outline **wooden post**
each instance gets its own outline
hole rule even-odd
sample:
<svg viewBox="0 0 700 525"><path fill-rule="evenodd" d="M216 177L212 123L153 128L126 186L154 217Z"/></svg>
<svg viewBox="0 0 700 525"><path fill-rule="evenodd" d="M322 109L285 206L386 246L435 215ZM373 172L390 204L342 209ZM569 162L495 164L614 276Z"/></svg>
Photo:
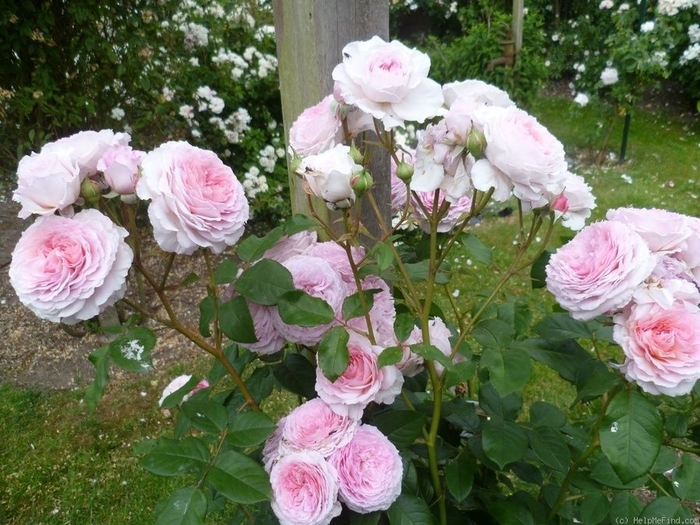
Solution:
<svg viewBox="0 0 700 525"><path fill-rule="evenodd" d="M274 21L275 25L281 96L285 133L287 140L289 128L294 121L306 108L316 104L333 91L332 69L342 61L342 49L349 42L369 39L375 35L389 41L389 0L273 0ZM374 178L376 187L375 194L387 221L390 216L390 193L389 156L384 154L374 154L369 169ZM289 178L293 213L308 213L307 200L298 177L291 172ZM363 209L363 222L370 232L377 232L377 222L372 213L366 213ZM328 212L324 204L319 202L315 209L327 218Z"/></svg>
<svg viewBox="0 0 700 525"><path fill-rule="evenodd" d="M513 35L513 39L515 43L515 59L516 61L522 47L523 33L524 0L513 0L512 30Z"/></svg>

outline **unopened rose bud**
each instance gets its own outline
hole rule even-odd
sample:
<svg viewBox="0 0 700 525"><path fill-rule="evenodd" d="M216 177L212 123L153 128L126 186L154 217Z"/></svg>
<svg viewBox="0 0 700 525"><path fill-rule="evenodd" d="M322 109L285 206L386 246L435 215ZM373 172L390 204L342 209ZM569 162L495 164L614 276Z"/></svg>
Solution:
<svg viewBox="0 0 700 525"><path fill-rule="evenodd" d="M480 159L483 155L486 145L486 139L483 133L479 130L473 126L472 127L468 134L466 141L466 146L468 150L472 155L476 159Z"/></svg>
<svg viewBox="0 0 700 525"><path fill-rule="evenodd" d="M562 213L567 213L569 206L567 197L562 194L558 196L551 202L550 207L553 210Z"/></svg>
<svg viewBox="0 0 700 525"><path fill-rule="evenodd" d="M87 178L81 183L81 195L86 201L92 205L95 205L99 200L101 196L101 190L98 184L92 180Z"/></svg>
<svg viewBox="0 0 700 525"><path fill-rule="evenodd" d="M297 171L302 161L301 157L297 155L295 155L291 158L290 162L290 166L292 174L293 173L297 173Z"/></svg>
<svg viewBox="0 0 700 525"><path fill-rule="evenodd" d="M396 171L396 175L398 178L406 183L410 182L411 179L414 173L414 169L413 166L402 160L397 167Z"/></svg>
<svg viewBox="0 0 700 525"><path fill-rule="evenodd" d="M354 142L352 142L349 153L353 161L357 164L362 165L364 160L364 156L356 146Z"/></svg>
<svg viewBox="0 0 700 525"><path fill-rule="evenodd" d="M356 196L359 197L361 196L369 190L370 190L373 185L373 179L369 172L365 170L363 170L353 175L350 182L352 188Z"/></svg>

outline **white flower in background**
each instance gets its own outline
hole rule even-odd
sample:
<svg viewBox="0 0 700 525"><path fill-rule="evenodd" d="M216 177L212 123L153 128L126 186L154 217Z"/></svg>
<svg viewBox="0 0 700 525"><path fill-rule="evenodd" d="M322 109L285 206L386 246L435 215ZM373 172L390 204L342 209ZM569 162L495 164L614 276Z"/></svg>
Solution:
<svg viewBox="0 0 700 525"><path fill-rule="evenodd" d="M613 1L611 0L604 0L600 3L599 8L600 9L611 9L614 5Z"/></svg>
<svg viewBox="0 0 700 525"><path fill-rule="evenodd" d="M271 173L273 172L275 167L278 156L273 145L267 145L264 149L260 150L259 155L259 162L260 164L266 172Z"/></svg>
<svg viewBox="0 0 700 525"><path fill-rule="evenodd" d="M657 12L664 15L671 16L675 16L681 10L688 9L697 6L697 0L659 0L657 8Z"/></svg>
<svg viewBox="0 0 700 525"><path fill-rule="evenodd" d="M115 120L120 121L124 118L125 114L124 110L120 107L116 107L111 110L111 117Z"/></svg>
<svg viewBox="0 0 700 525"><path fill-rule="evenodd" d="M254 199L258 194L267 192L269 189L267 182L266 176L260 174L260 169L253 165L244 175L243 186L248 199Z"/></svg>
<svg viewBox="0 0 700 525"><path fill-rule="evenodd" d="M690 40L690 44L700 42L700 24L691 24L688 28L688 35Z"/></svg>
<svg viewBox="0 0 700 525"><path fill-rule="evenodd" d="M165 100L168 101L172 101L173 98L175 94L175 91L166 86L165 85L162 89L162 93Z"/></svg>
<svg viewBox="0 0 700 525"><path fill-rule="evenodd" d="M700 43L694 43L684 51L682 55L679 60L679 65L684 65L687 63L700 57Z"/></svg>
<svg viewBox="0 0 700 525"><path fill-rule="evenodd" d="M556 42L560 40L560 35L557 33L553 33L555 34L552 34L551 38L553 42Z"/></svg>
<svg viewBox="0 0 700 525"><path fill-rule="evenodd" d="M182 105L179 109L179 114L187 120L190 125L191 125L193 120L195 116L194 109L192 106L188 105Z"/></svg>
<svg viewBox="0 0 700 525"><path fill-rule="evenodd" d="M574 99L574 103L578 104L579 106L584 107L589 103L589 96L584 93L577 93L577 94Z"/></svg>
<svg viewBox="0 0 700 525"><path fill-rule="evenodd" d="M645 33L649 32L653 30L655 26L655 22L653 21L648 21L643 23L640 27L640 32Z"/></svg>
<svg viewBox="0 0 700 525"><path fill-rule="evenodd" d="M223 99L217 96L215 96L210 99L209 104L209 109L212 113L216 114L220 114L223 110L225 106L225 103Z"/></svg>
<svg viewBox="0 0 700 525"><path fill-rule="evenodd" d="M617 69L610 67L606 67L602 72L600 78L601 82L605 85L612 85L618 82L619 78Z"/></svg>
<svg viewBox="0 0 700 525"><path fill-rule="evenodd" d="M652 62L658 64L660 67L665 68L667 67L669 62L667 53L664 51L658 50L660 51L655 51L651 59Z"/></svg>
<svg viewBox="0 0 700 525"><path fill-rule="evenodd" d="M191 50L197 47L203 47L208 45L209 39L208 40L209 31L205 26L190 21L189 23L180 27L180 29L184 34L185 46Z"/></svg>
<svg viewBox="0 0 700 525"><path fill-rule="evenodd" d="M197 128L193 128L191 131L191 135L195 138L198 139L202 137L202 135L201 131Z"/></svg>
<svg viewBox="0 0 700 525"><path fill-rule="evenodd" d="M629 10L630 7L628 3L624 3L620 5L618 9L618 13L620 13Z"/></svg>
<svg viewBox="0 0 700 525"><path fill-rule="evenodd" d="M199 59L196 57L190 57L188 61L192 67L199 67Z"/></svg>

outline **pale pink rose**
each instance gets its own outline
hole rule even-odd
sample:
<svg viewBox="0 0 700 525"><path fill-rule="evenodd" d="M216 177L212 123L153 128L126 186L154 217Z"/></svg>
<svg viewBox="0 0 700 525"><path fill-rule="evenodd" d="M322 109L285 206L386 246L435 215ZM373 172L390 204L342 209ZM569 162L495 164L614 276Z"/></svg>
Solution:
<svg viewBox="0 0 700 525"><path fill-rule="evenodd" d="M350 207L356 198L350 183L353 174L360 172L363 168L354 162L350 155L350 147L339 144L334 147L321 153L303 158L296 171L304 178L311 194L324 200L331 209Z"/></svg>
<svg viewBox="0 0 700 525"><path fill-rule="evenodd" d="M124 228L118 226L97 210L89 209L78 213L71 219L55 215L40 216L22 235L13 252L9 273L10 281L20 301L42 319L70 324L90 319L123 297L126 290L126 278L133 259L132 249L123 241L128 234Z"/></svg>
<svg viewBox="0 0 700 525"><path fill-rule="evenodd" d="M635 290L650 274L656 262L644 241L632 228L621 222L605 221L589 225L580 231L570 242L560 248L551 257L546 269L546 284L549 291L553 294L560 305L576 319L587 320L622 308L630 301Z"/></svg>
<svg viewBox="0 0 700 525"><path fill-rule="evenodd" d="M191 375L180 375L171 381L164 389L159 400L159 406L161 407L167 397L179 390L189 382L192 377ZM210 385L206 379L202 379L186 394L182 398L181 403L186 402L191 397L198 392L209 387ZM171 413L169 409L161 409L161 411L164 415L169 417Z"/></svg>
<svg viewBox="0 0 700 525"><path fill-rule="evenodd" d="M677 301L685 301L695 304L700 303L700 292L696 286L692 272L683 261L676 258L676 254L660 256L655 267L649 277L634 290L633 301L638 304L655 302L663 308L669 308Z"/></svg>
<svg viewBox="0 0 700 525"><path fill-rule="evenodd" d="M405 342L399 345L403 351L401 360L394 366L406 377L413 377L424 371L424 359L419 355L411 351L408 345L417 342L416 340L412 343Z"/></svg>
<svg viewBox="0 0 700 525"><path fill-rule="evenodd" d="M66 153L43 151L25 156L20 160L17 170L17 186L13 195L13 200L21 205L18 215L22 220L33 214L48 215L67 208L75 203L80 196L81 179L78 167Z"/></svg>
<svg viewBox="0 0 700 525"><path fill-rule="evenodd" d="M341 121L338 117L338 104L331 94L314 106L305 109L292 125L289 131L289 144L294 153L302 157L319 154L335 146L343 141Z"/></svg>
<svg viewBox="0 0 700 525"><path fill-rule="evenodd" d="M380 290L373 295L373 305L369 312L370 321L375 339L377 345L385 347L393 346L395 338L394 329L394 324L396 317L396 310L393 295L389 286L384 280L375 275L368 275L361 282L362 289L366 291L375 290ZM348 326L363 333L368 333L367 321L366 316L361 316L346 320ZM353 294L357 292L357 287L353 282L349 287L349 294Z"/></svg>
<svg viewBox="0 0 700 525"><path fill-rule="evenodd" d="M341 416L336 413L319 397L308 401L296 408L287 415L280 442L280 452L283 456L293 452L306 450L318 452L325 458L329 457L335 451L345 445L350 441L360 422L345 416Z"/></svg>
<svg viewBox="0 0 700 525"><path fill-rule="evenodd" d="M132 138L127 133L115 133L111 130L106 129L98 132L90 130L78 132L71 136L59 139L43 146L41 152L51 152L69 156L73 162L79 167L81 180L98 172L97 164L107 149L116 146L127 146Z"/></svg>
<svg viewBox="0 0 700 525"><path fill-rule="evenodd" d="M304 254L315 257L319 257L329 262L340 275L344 282L355 290L355 279L351 265L345 248L333 241L317 243L309 248ZM361 246L352 246L350 250L353 262L358 267L366 255L365 249Z"/></svg>
<svg viewBox="0 0 700 525"><path fill-rule="evenodd" d="M555 216L562 219L562 225L572 230L577 231L583 228L586 220L591 214L592 210L596 207L595 198L590 187L581 176L568 172L565 178L562 182L563 186L562 192L552 200L550 207L555 211Z"/></svg>
<svg viewBox="0 0 700 525"><path fill-rule="evenodd" d="M400 392L403 381L403 377L395 366L378 367L377 357L383 348L373 345L363 336L350 332L350 340L348 344L349 363L345 371L336 381L332 382L317 367L315 388L320 398L326 402L337 414L359 420L362 416L363 410L370 402L391 403Z"/></svg>
<svg viewBox="0 0 700 525"><path fill-rule="evenodd" d="M627 312L616 315L613 335L624 351L626 359L621 369L627 379L635 382L646 392L657 395L679 396L689 393L700 376L700 311L696 305L683 301L678 301L669 308L663 308L656 303L633 305Z"/></svg>
<svg viewBox="0 0 700 525"><path fill-rule="evenodd" d="M142 175L137 184L136 191L140 199L151 199L148 211L156 242L165 251L190 255L199 248L211 248L216 254L240 240L249 216L249 207L243 187L234 174L213 152L201 149L181 141L171 141L163 144L146 155L142 162Z"/></svg>
<svg viewBox="0 0 700 525"><path fill-rule="evenodd" d="M286 424L286 416L279 419L276 428L272 435L265 441L262 452L262 461L265 471L269 474L274 465L282 456L280 449L280 445L284 428Z"/></svg>
<svg viewBox="0 0 700 525"><path fill-rule="evenodd" d="M548 204L547 194L556 194L567 171L567 165L563 146L553 135L532 116L514 106L504 108L495 106L481 107L474 114L474 121L477 128L481 128L486 140L485 157L494 169L502 174L513 186L513 194L529 208L537 208ZM480 177L473 177L473 186L482 191L487 191L490 187L499 188L502 181L483 179L484 173L480 173Z"/></svg>
<svg viewBox="0 0 700 525"><path fill-rule="evenodd" d="M285 260L282 264L291 272L295 288L301 290L314 297L320 298L327 302L339 318L343 302L346 296L346 287L338 271L327 261L321 258L307 255L298 255ZM338 322L334 321L328 324L308 327L285 324L275 309L271 314L273 323L279 334L291 342L312 346L318 343L327 330Z"/></svg>
<svg viewBox="0 0 700 525"><path fill-rule="evenodd" d="M271 259L281 263L293 256L304 254L317 244L318 241L316 232L305 230L292 235L280 238L275 245L264 253L262 258L267 259Z"/></svg>
<svg viewBox="0 0 700 525"><path fill-rule="evenodd" d="M439 192L437 202L439 211L444 206L446 206L446 210L441 216L437 227L437 231L442 233L450 231L468 215L471 209L472 203L471 198L466 195L454 202L449 202L443 192ZM436 192L416 192L411 198L412 206L412 211L411 215L417 222L419 227L426 232L430 231L429 217L434 213Z"/></svg>
<svg viewBox="0 0 700 525"><path fill-rule="evenodd" d="M452 334L450 330L442 319L438 317L434 317L428 321L428 330L430 337L430 344L440 350L445 356L449 357L452 352L452 344L450 341ZM408 339L407 343L412 344L425 342L423 338L421 327L415 327ZM466 359L462 354L456 353L452 361L454 363L465 361ZM444 366L438 362L434 362L435 369L440 376L444 370Z"/></svg>
<svg viewBox="0 0 700 525"><path fill-rule="evenodd" d="M349 509L362 514L388 509L400 494L403 474L403 462L396 447L375 426L363 425L355 433L350 443L332 455L330 461L336 469L339 477L339 498Z"/></svg>
<svg viewBox="0 0 700 525"><path fill-rule="evenodd" d="M458 101L467 104L475 109L479 107L486 106L508 107L514 105L508 94L504 91L497 87L482 81L473 79L463 81L453 82L443 85L442 89L447 107L451 108L454 103Z"/></svg>
<svg viewBox="0 0 700 525"><path fill-rule="evenodd" d="M644 239L652 253L669 254L680 252L685 248L687 239L694 233L691 229L687 216L660 209L619 208L612 210L608 210L606 216L607 220L622 222L630 226Z"/></svg>
<svg viewBox="0 0 700 525"><path fill-rule="evenodd" d="M405 121L414 121L423 122L439 113L443 104L443 98L441 86L428 77L430 60L427 55L416 50L408 48L398 41L386 42L376 35L371 40L348 43L343 50L343 62L335 67L332 74L339 99L348 105L354 105L364 112L383 122L384 126L388 129L403 125Z"/></svg>
<svg viewBox="0 0 700 525"><path fill-rule="evenodd" d="M286 342L284 336L279 333L275 320L276 318L276 311L274 307L263 306L248 301L247 303L250 311L254 326L257 341L253 343L236 343L240 346L261 355L267 355L276 353L283 348Z"/></svg>
<svg viewBox="0 0 700 525"><path fill-rule="evenodd" d="M280 458L272 467L270 473L270 481L273 493L271 507L281 525L328 525L334 517L338 516L342 509L338 499L338 483L336 469L318 453L313 451L296 452Z"/></svg>
<svg viewBox="0 0 700 525"><path fill-rule="evenodd" d="M145 152L134 150L129 146L123 145L118 145L108 148L97 163L97 170L102 172L105 181L109 188L115 192L122 195L134 194L138 179L140 163L145 156Z"/></svg>

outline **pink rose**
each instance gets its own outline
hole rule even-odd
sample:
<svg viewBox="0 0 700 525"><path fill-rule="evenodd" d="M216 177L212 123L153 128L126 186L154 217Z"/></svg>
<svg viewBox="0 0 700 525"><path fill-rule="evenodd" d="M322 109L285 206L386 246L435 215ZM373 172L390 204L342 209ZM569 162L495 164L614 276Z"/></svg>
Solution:
<svg viewBox="0 0 700 525"><path fill-rule="evenodd" d="M574 318L585 320L623 308L631 299L636 288L648 277L655 265L655 260L644 241L632 228L621 222L604 221L592 224L584 228L568 243L560 248L552 256L546 268L546 286L562 307L569 311Z"/></svg>
<svg viewBox="0 0 700 525"><path fill-rule="evenodd" d="M359 513L387 510L400 494L403 472L402 460L396 447L375 427L363 424L355 433L350 443L333 454L329 460L337 471L339 479L339 498L350 509Z"/></svg>
<svg viewBox="0 0 700 525"><path fill-rule="evenodd" d="M480 80L466 80L445 84L442 88L447 107L451 108L454 103L458 101L469 105L475 109L479 107L486 106L508 107L514 105L506 92L497 87Z"/></svg>
<svg viewBox="0 0 700 525"><path fill-rule="evenodd" d="M271 504L273 511L282 525L328 525L334 517L338 516L342 509L337 499L338 493L337 473L334 467L323 458L319 453L311 451L291 453L281 458L271 469L270 480L273 494Z"/></svg>
<svg viewBox="0 0 700 525"><path fill-rule="evenodd" d="M657 395L679 396L689 393L700 376L700 311L696 305L683 301L677 301L669 308L664 308L655 303L633 305L628 312L615 315L614 338L621 346L625 354L626 359L621 369L627 379L636 382L646 392Z"/></svg>
<svg viewBox="0 0 700 525"><path fill-rule="evenodd" d="M320 397L308 401L296 408L287 415L280 442L280 454L285 455L293 452L306 450L319 452L325 459L350 441L360 422L356 420L336 414Z"/></svg>
<svg viewBox="0 0 700 525"><path fill-rule="evenodd" d="M669 308L677 301L685 301L695 304L700 303L700 292L695 283L693 274L684 262L678 259L673 255L664 255L659 257L656 265L650 275L634 292L633 299L634 303L656 303L663 308Z"/></svg>
<svg viewBox="0 0 700 525"><path fill-rule="evenodd" d="M334 147L321 153L303 158L296 171L305 179L309 193L324 200L330 209L337 209L350 207L355 202L355 194L350 183L352 176L362 170L362 166L355 163L350 156L350 147L339 144Z"/></svg>
<svg viewBox="0 0 700 525"><path fill-rule="evenodd" d="M98 132L90 130L80 132L44 145L41 151L66 155L79 167L81 180L98 172L97 163L106 151L113 146L127 146L132 138L127 133L115 133L111 130L106 129Z"/></svg>
<svg viewBox="0 0 700 525"><path fill-rule="evenodd" d="M465 195L454 202L448 202L445 213L441 215L438 225L437 231L443 233L451 230L464 219L471 210L472 202L469 196ZM413 204L411 216L418 222L418 226L426 232L430 232L430 225L428 219L434 213L435 197L435 192L415 192L411 199ZM444 205L447 199L444 193L439 192L437 202L439 210ZM427 218L425 211L429 214Z"/></svg>
<svg viewBox="0 0 700 525"><path fill-rule="evenodd" d="M440 350L444 355L449 357L452 352L452 344L450 341L452 334L450 330L442 319L438 317L434 317L428 321L428 328L430 339L430 344ZM421 343L424 342L421 328L417 326L411 333L407 342L409 344ZM456 353L453 359L454 364L467 360L462 354ZM435 368L440 376L444 370L443 365L434 361Z"/></svg>
<svg viewBox="0 0 700 525"><path fill-rule="evenodd" d="M13 195L13 200L21 204L21 208L18 216L23 219L33 214L46 215L62 210L74 204L80 196L81 177L78 165L72 161L69 155L59 152L44 151L23 157L18 164L17 173L18 183Z"/></svg>
<svg viewBox="0 0 700 525"><path fill-rule="evenodd" d="M512 186L514 195L530 208L537 208L547 204L546 192L555 193L554 189L561 186L560 182L567 170L567 165L563 146L553 135L532 116L514 106L506 108L491 106L478 109L474 115L475 124L483 131L486 140L485 157L493 170L482 169L472 172L474 187L484 192L492 187L496 188L500 198L504 180ZM476 163L483 164L483 159Z"/></svg>
<svg viewBox="0 0 700 525"><path fill-rule="evenodd" d="M346 295L346 287L340 275L330 263L322 258L305 255L298 255L285 260L282 264L291 272L295 288L301 290L314 297L324 299L331 307L338 318ZM272 321L279 334L292 342L311 346L317 344L328 329L337 322L333 322L328 324L308 327L285 324L275 309L272 315Z"/></svg>
<svg viewBox="0 0 700 525"><path fill-rule="evenodd" d="M380 346L386 347L395 345L395 339L394 324L396 317L396 312L394 299L389 285L377 275L368 275L360 283L363 290L368 292L371 290L380 290L372 296L373 302L372 307L369 312L369 317L376 343ZM363 315L347 320L347 326L364 333L369 333L367 325L367 317ZM353 294L357 292L357 286L353 283L349 287L349 293Z"/></svg>
<svg viewBox="0 0 700 525"><path fill-rule="evenodd" d="M292 125L289 131L289 144L294 153L302 157L319 154L335 146L343 141L341 122L338 116L338 104L331 95L329 95L320 102L314 106L305 109Z"/></svg>
<svg viewBox="0 0 700 525"><path fill-rule="evenodd" d="M590 187L585 181L583 177L567 172L563 181L562 179L563 191L551 202L551 207L555 212L555 216L562 219L562 224L566 227L572 230L577 231L583 228L586 220L591 214L592 210L596 207L595 200Z"/></svg>
<svg viewBox="0 0 700 525"><path fill-rule="evenodd" d="M362 416L363 410L370 402L391 403L400 392L403 381L403 377L395 366L378 367L377 357L383 348L373 345L363 336L350 332L350 342L348 343L349 363L346 370L336 381L332 382L317 367L315 388L320 398L328 404L337 414L359 420Z"/></svg>
<svg viewBox="0 0 700 525"><path fill-rule="evenodd" d="M272 435L265 441L262 452L262 461L265 471L269 473L274 465L282 456L280 449L280 445L284 428L286 424L286 416L279 419L276 428Z"/></svg>
<svg viewBox="0 0 700 525"><path fill-rule="evenodd" d="M264 253L262 258L274 260L281 263L293 256L303 254L313 248L317 243L317 236L316 232L305 230L289 236L284 236L271 248Z"/></svg>
<svg viewBox="0 0 700 525"><path fill-rule="evenodd" d="M283 348L285 344L285 339L279 332L275 321L276 317L276 311L274 307L263 306L247 301L252 318L257 341L253 343L236 343L240 346L261 355L274 354Z"/></svg>
<svg viewBox="0 0 700 525"><path fill-rule="evenodd" d="M403 125L404 121L414 121L423 122L428 118L435 116L441 109L443 102L442 90L439 84L427 77L431 62L427 55L416 50L408 48L398 41L387 43L376 35L369 40L350 43L343 48L343 62L335 67L332 74L335 83L338 100L350 105L354 105L364 112L383 122L387 129Z"/></svg>
<svg viewBox="0 0 700 525"><path fill-rule="evenodd" d="M228 246L235 244L242 236L249 214L249 206L242 186L233 173L213 152L201 149L184 142L166 142L146 155L142 162L142 175L136 187L138 198L151 199L148 210L156 241L164 251L186 254L191 254L199 248L210 248L216 253L220 253Z"/></svg>
<svg viewBox="0 0 700 525"><path fill-rule="evenodd" d="M346 250L340 245L333 241L327 241L318 243L310 247L306 254L311 256L323 258L330 263L340 275L344 282L355 289L355 280L351 265ZM359 266L366 255L365 249L360 246L351 246L351 254L355 265Z"/></svg>
<svg viewBox="0 0 700 525"><path fill-rule="evenodd" d="M606 216L607 220L622 222L630 226L642 237L653 253L670 254L680 252L685 248L687 239L694 234L690 227L688 217L680 214L658 209L618 208L607 212Z"/></svg>
<svg viewBox="0 0 700 525"><path fill-rule="evenodd" d="M124 195L133 194L138 180L139 170L139 166L145 155L145 152L134 150L129 146L123 145L117 145L107 149L97 163L97 169L102 172L105 181L111 190L119 194Z"/></svg>
<svg viewBox="0 0 700 525"><path fill-rule="evenodd" d="M20 301L42 319L69 324L92 318L124 296L127 276L133 257L132 249L124 242L127 232L96 210L88 209L80 212L70 219L54 215L39 217L22 235L13 252L9 273L10 281Z"/></svg>
<svg viewBox="0 0 700 525"><path fill-rule="evenodd" d="M189 382L192 377L191 375L180 375L171 381L164 389L159 400L159 406L161 407L167 397L179 390ZM198 384L182 397L181 403L185 402L196 393L210 386L208 381L206 379L202 379ZM169 409L160 409L164 415L169 417L171 413Z"/></svg>

